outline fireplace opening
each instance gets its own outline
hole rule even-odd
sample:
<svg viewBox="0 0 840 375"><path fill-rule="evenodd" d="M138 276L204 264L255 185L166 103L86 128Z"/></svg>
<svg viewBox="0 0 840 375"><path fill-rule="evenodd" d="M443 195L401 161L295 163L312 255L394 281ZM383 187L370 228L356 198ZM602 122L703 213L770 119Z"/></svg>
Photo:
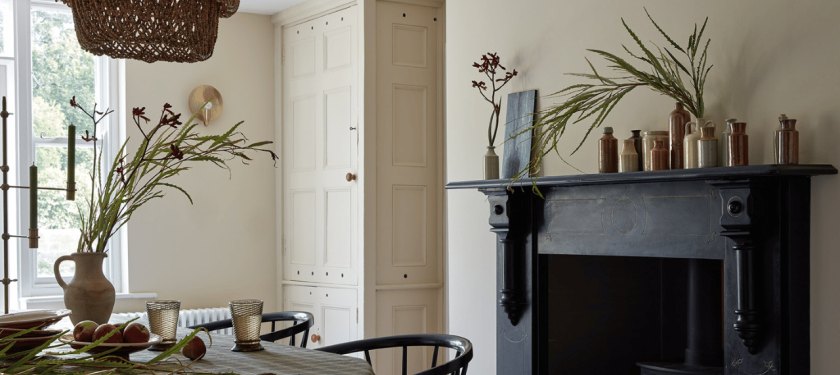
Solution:
<svg viewBox="0 0 840 375"><path fill-rule="evenodd" d="M722 374L723 358L722 261L661 258L564 255L540 255L542 286L540 293L542 315L547 318L540 320L540 373L553 374Z"/></svg>

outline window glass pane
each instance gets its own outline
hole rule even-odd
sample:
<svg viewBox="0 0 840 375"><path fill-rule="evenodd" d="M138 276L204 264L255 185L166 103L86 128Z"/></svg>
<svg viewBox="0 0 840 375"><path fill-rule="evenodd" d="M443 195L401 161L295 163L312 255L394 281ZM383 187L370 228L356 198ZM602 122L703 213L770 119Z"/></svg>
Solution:
<svg viewBox="0 0 840 375"><path fill-rule="evenodd" d="M38 277L53 277L53 264L58 257L69 254L76 251L80 233L79 229L81 225L78 215L80 211L87 216L91 191L91 182L89 175L92 168L93 149L77 147L76 156L76 201L66 201L66 191L42 190L38 191L38 222L40 239L37 251L37 261ZM66 187L67 175L67 147L36 147L36 161L38 168L38 185L42 187ZM64 262L61 268L61 276L72 276L74 271L74 262Z"/></svg>
<svg viewBox="0 0 840 375"><path fill-rule="evenodd" d="M13 57L15 48L14 43L14 33L13 0L0 0L0 56L5 57Z"/></svg>
<svg viewBox="0 0 840 375"><path fill-rule="evenodd" d="M94 56L82 50L77 41L71 12L44 8L32 8L32 73L33 109L33 129L36 135L47 137L67 136L66 127L71 123L76 125L78 134L83 135L86 130L93 132L91 120L77 109L70 107L69 102L74 95L77 102L85 108L91 110L95 100L95 73Z"/></svg>

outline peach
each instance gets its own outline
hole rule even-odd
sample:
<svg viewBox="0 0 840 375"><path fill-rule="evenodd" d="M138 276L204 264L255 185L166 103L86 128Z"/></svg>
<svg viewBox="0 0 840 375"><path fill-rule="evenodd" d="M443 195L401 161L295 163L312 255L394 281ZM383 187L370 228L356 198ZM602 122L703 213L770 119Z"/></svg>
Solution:
<svg viewBox="0 0 840 375"><path fill-rule="evenodd" d="M150 332L148 328L139 323L133 323L124 328L122 336L123 342L128 343L145 343L149 341L150 337Z"/></svg>
<svg viewBox="0 0 840 375"><path fill-rule="evenodd" d="M95 341L100 339L112 331L117 331L104 342L106 343L122 343L122 336L118 330L117 327L111 324L103 324L98 327L94 332L92 340Z"/></svg>
<svg viewBox="0 0 840 375"><path fill-rule="evenodd" d="M206 353L206 347L202 339L198 337L193 337L187 345L182 348L182 354L186 357L192 360L196 360L202 358Z"/></svg>
<svg viewBox="0 0 840 375"><path fill-rule="evenodd" d="M73 331L73 336L75 341L84 342L93 342L92 338L96 330L99 326L98 323L88 320L77 323Z"/></svg>

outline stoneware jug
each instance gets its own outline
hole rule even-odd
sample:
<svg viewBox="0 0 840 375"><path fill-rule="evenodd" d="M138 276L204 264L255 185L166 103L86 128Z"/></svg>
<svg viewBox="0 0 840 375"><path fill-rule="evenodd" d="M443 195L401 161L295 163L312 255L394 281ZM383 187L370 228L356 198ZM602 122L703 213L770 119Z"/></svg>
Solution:
<svg viewBox="0 0 840 375"><path fill-rule="evenodd" d="M613 127L605 127L603 131L603 137L599 141L598 146L599 168L599 173L618 173L618 168L619 155L618 150L618 140L613 135Z"/></svg>
<svg viewBox="0 0 840 375"><path fill-rule="evenodd" d="M745 131L747 123L743 122L735 122L730 125L729 146L730 166L744 166L749 165L749 138Z"/></svg>
<svg viewBox="0 0 840 375"><path fill-rule="evenodd" d="M714 127L714 122L705 120L704 118L698 118L696 122L688 122L685 126L685 133L683 150L684 152L684 169L691 169L699 167L698 152L698 144L700 137L700 128L710 126Z"/></svg>
<svg viewBox="0 0 840 375"><path fill-rule="evenodd" d="M58 283L64 290L64 299L66 308L71 310L70 320L74 325L85 320L90 320L100 324L107 323L113 310L115 299L115 289L109 280L104 275L102 265L107 253L83 252L78 252L70 255L62 256L57 259L54 265L55 276ZM75 275L68 285L60 275L59 266L63 261L72 261L76 264Z"/></svg>
<svg viewBox="0 0 840 375"><path fill-rule="evenodd" d="M689 111L685 110L682 103L677 102L674 109L669 116L669 144L665 146L668 147L670 152L670 169L684 169L684 154L683 145L685 134L685 125L691 121L691 115Z"/></svg>
<svg viewBox="0 0 840 375"><path fill-rule="evenodd" d="M795 127L797 120L788 118L785 114L779 116L780 129L776 130L775 135L774 149L775 157L774 162L777 164L798 164L799 160L799 133Z"/></svg>
<svg viewBox="0 0 840 375"><path fill-rule="evenodd" d="M731 166L729 151L730 149L729 145L731 130L731 124L735 123L738 120L734 118L726 119L727 124L722 135L721 142L722 140L722 149L721 158L719 162L723 166Z"/></svg>
<svg viewBox="0 0 840 375"><path fill-rule="evenodd" d="M665 146L665 140L654 140L654 147L651 151L651 170L655 171L664 170L669 170L669 150Z"/></svg>
<svg viewBox="0 0 840 375"><path fill-rule="evenodd" d="M718 142L715 136L715 127L703 127L701 130L701 137L698 142L698 164L699 168L709 168L718 166Z"/></svg>
<svg viewBox="0 0 840 375"><path fill-rule="evenodd" d="M623 149L619 157L619 172L632 172L639 171L639 159L640 155L636 151L635 139L631 138L623 141Z"/></svg>

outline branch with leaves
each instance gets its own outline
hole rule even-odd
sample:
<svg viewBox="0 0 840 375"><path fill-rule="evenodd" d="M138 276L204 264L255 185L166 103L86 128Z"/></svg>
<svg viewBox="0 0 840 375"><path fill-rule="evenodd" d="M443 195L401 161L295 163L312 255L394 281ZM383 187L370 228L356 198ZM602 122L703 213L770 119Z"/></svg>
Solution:
<svg viewBox="0 0 840 375"><path fill-rule="evenodd" d="M260 147L273 143L269 141L249 143L245 135L237 130L243 122L239 122L223 134L202 136L196 132L195 113L184 126L180 120L181 114L175 114L170 104L165 104L156 124L143 130L151 120L146 116L145 108L133 108L132 117L143 137L137 151L131 157L126 150L128 141L122 145L105 176L102 166L102 152L94 160L94 166L90 175L93 188L88 204L90 208L86 217L79 208L82 227L77 252L105 252L108 240L124 225L129 221L137 209L149 201L164 196L164 188L174 189L184 194L192 204L193 200L184 189L167 181L199 163L211 163L230 172L227 162L238 159L245 164L252 159L247 152L266 153L275 161L279 158L273 151ZM73 98L69 104L85 113L94 123L94 135L87 134L82 139L88 142L94 142L94 150L97 149L96 126L112 111L98 112L95 108L91 114L77 103Z"/></svg>
<svg viewBox="0 0 840 375"><path fill-rule="evenodd" d="M25 335L39 328L35 327L0 338L0 372L7 374L162 374L183 374L196 373L189 368L196 360L185 363L170 356L177 353L201 332L205 332L212 347L212 338L205 328L197 328L174 345L154 358L144 363L127 361L117 356L112 355L119 347L93 354L92 350L109 339L121 329L137 319L137 317L125 323L96 341L76 350L68 350L68 345L57 340L71 331L65 331L51 338L36 348L14 352L14 339Z"/></svg>
<svg viewBox="0 0 840 375"><path fill-rule="evenodd" d="M472 66L478 69L478 73L483 73L487 76L491 86L490 96L484 93L488 88L487 84L483 81L472 81L472 87L477 89L484 99L490 103L493 107L488 127L488 139L490 148L494 146L498 128L501 102L501 97L497 104L495 99L496 93L504 87L518 73L515 69L511 72L505 72L504 77L496 79L497 69L506 70L506 68L500 64L500 59L496 53L489 53L481 56L481 63L475 62Z"/></svg>
<svg viewBox="0 0 840 375"><path fill-rule="evenodd" d="M548 108L540 112L540 119L528 131L535 131L535 156L528 167L519 172L515 179L527 176L530 169L537 170L546 156L553 151L563 159L558 148L559 141L569 124L575 124L590 118L592 122L583 138L571 154L577 152L594 129L601 126L615 106L629 93L638 87L644 87L682 103L687 110L700 119L704 116L705 106L703 97L706 78L712 66L707 66L707 50L711 39L701 42L708 20L706 19L699 31L696 24L693 32L689 37L687 47L681 47L657 24L645 9L649 19L675 52L666 47L647 47L622 18L623 25L642 52L634 53L622 44L624 49L633 59L642 62L638 67L617 55L600 50L587 50L604 58L619 77L609 78L599 73L587 58L592 73L570 73L570 75L586 78L590 82L571 85L551 95L555 97L568 97L563 103ZM681 53L686 61L681 61L673 53ZM698 56L702 46L702 53ZM687 76L687 83L683 76Z"/></svg>

